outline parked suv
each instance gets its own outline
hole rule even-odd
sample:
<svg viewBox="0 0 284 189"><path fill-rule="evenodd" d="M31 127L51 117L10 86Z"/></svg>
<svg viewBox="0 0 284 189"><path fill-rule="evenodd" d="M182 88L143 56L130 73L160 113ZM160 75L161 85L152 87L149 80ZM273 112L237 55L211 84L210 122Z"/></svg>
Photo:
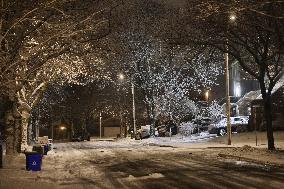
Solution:
<svg viewBox="0 0 284 189"><path fill-rule="evenodd" d="M212 120L208 117L200 117L202 118L192 120L195 126L195 128L193 132L193 134L198 133L203 131L207 131L209 127L209 126L212 122Z"/></svg>
<svg viewBox="0 0 284 189"><path fill-rule="evenodd" d="M246 119L246 116L241 116L243 117L230 117L231 128L232 132L238 133L236 132L242 132L246 131L248 123L248 119ZM209 133L212 134L217 134L218 136L222 136L226 134L227 132L227 119L226 117L222 119L217 123L213 124L210 125Z"/></svg>

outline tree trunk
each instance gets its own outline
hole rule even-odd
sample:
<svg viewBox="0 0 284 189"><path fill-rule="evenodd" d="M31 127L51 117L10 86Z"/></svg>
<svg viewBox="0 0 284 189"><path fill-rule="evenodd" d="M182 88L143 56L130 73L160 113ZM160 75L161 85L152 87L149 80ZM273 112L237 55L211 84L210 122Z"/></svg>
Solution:
<svg viewBox="0 0 284 189"><path fill-rule="evenodd" d="M11 110L10 110L6 112L5 119L5 126L6 144L6 154L14 154L18 152L19 152L19 148L20 130L20 121L17 117L13 116L13 114Z"/></svg>
<svg viewBox="0 0 284 189"><path fill-rule="evenodd" d="M19 118L18 117L15 121L15 125L14 140L14 148L16 152L16 153L20 153L21 151L21 119Z"/></svg>
<svg viewBox="0 0 284 189"><path fill-rule="evenodd" d="M272 110L271 93L272 87L268 89L266 89L264 71L262 71L263 75L262 80L259 80L261 92L263 100L264 112L264 123L266 127L267 131L268 149L269 150L275 150L273 133L272 120Z"/></svg>
<svg viewBox="0 0 284 189"><path fill-rule="evenodd" d="M26 151L26 150L28 146L28 127L29 123L30 113L26 111L24 111L22 112L21 133L21 140L20 151L22 152Z"/></svg>
<svg viewBox="0 0 284 189"><path fill-rule="evenodd" d="M264 106L264 115L265 121L267 132L268 148L268 150L275 150L274 141L273 133L272 120L272 110L271 95L266 94L266 96L267 97L263 98Z"/></svg>
<svg viewBox="0 0 284 189"><path fill-rule="evenodd" d="M12 108L6 111L5 116L5 123L6 143L6 153L8 154L12 154L19 153L23 151L27 148L27 138L28 122L30 115L28 111L22 111L21 114L18 111L17 102L13 102L13 104Z"/></svg>

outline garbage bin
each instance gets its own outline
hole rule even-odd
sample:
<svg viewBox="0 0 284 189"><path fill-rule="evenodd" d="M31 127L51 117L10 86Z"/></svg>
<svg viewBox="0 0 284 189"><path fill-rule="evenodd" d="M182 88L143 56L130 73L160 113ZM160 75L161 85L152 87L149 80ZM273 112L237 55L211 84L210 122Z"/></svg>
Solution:
<svg viewBox="0 0 284 189"><path fill-rule="evenodd" d="M49 145L47 144L43 146L44 150L44 155L47 155L47 153L49 150Z"/></svg>
<svg viewBox="0 0 284 189"><path fill-rule="evenodd" d="M43 156L39 153L35 152L27 152L25 153L26 157L26 170L31 171L41 171L42 157Z"/></svg>
<svg viewBox="0 0 284 189"><path fill-rule="evenodd" d="M48 145L49 149L47 150L51 151L53 148L53 143L52 145L53 141L52 139L48 139Z"/></svg>
<svg viewBox="0 0 284 189"><path fill-rule="evenodd" d="M51 151L53 149L52 144L53 143L49 143L48 146L48 151Z"/></svg>
<svg viewBox="0 0 284 189"><path fill-rule="evenodd" d="M36 144L38 145L34 145L32 149L32 151L36 152L40 154L44 155L45 151L44 147L42 145Z"/></svg>

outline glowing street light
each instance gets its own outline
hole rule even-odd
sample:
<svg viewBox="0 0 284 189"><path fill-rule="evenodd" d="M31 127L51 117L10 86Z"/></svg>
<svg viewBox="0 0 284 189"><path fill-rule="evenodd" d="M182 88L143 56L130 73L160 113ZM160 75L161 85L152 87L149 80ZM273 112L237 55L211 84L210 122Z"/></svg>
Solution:
<svg viewBox="0 0 284 189"><path fill-rule="evenodd" d="M205 98L208 103L209 97L209 91L208 89L205 93Z"/></svg>
<svg viewBox="0 0 284 189"><path fill-rule="evenodd" d="M66 127L62 126L61 125L60 130L62 130L62 131L66 129Z"/></svg>
<svg viewBox="0 0 284 189"><path fill-rule="evenodd" d="M121 72L118 76L119 80L124 80L124 76Z"/></svg>
<svg viewBox="0 0 284 189"><path fill-rule="evenodd" d="M237 17L236 16L235 14L231 14L229 17L230 21L235 21Z"/></svg>

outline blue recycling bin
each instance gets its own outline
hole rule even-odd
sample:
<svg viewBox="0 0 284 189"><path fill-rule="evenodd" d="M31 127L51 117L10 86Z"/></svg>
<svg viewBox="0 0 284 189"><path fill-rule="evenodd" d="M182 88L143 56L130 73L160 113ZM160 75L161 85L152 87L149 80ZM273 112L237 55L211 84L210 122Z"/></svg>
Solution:
<svg viewBox="0 0 284 189"><path fill-rule="evenodd" d="M36 152L27 152L29 153L25 153L26 157L26 170L31 171L41 171L42 158L42 154L40 154Z"/></svg>

